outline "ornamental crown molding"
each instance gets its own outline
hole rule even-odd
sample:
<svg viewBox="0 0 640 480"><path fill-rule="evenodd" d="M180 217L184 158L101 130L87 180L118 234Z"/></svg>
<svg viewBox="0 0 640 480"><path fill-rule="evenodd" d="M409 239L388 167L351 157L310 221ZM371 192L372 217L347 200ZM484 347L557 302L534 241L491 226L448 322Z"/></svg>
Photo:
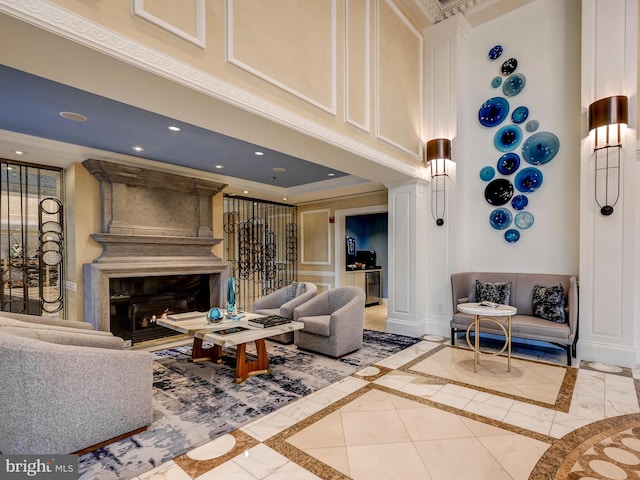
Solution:
<svg viewBox="0 0 640 480"><path fill-rule="evenodd" d="M421 160L417 155L415 165L407 163L393 156L381 152L365 144L350 138L243 89L209 74L92 21L44 0L0 0L0 12L21 20L95 50L151 72L221 101L242 109L319 140L414 178L423 177Z"/></svg>
<svg viewBox="0 0 640 480"><path fill-rule="evenodd" d="M485 0L420 0L426 9L431 18L430 19L434 24L444 20L456 14L465 12L467 10L483 2Z"/></svg>

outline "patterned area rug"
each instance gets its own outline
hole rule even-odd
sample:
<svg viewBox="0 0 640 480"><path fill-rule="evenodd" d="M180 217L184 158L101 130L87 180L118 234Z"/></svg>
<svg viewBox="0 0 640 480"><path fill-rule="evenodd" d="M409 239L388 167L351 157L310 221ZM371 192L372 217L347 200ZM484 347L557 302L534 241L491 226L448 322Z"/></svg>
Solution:
<svg viewBox="0 0 640 480"><path fill-rule="evenodd" d="M234 430L245 424L356 372L420 341L419 339L369 330L365 330L363 347L358 351L337 359L299 350L295 346L268 342L267 348L272 374L253 376L241 384L234 384L233 350L225 351L224 363L219 365L209 362L193 363L190 356L191 347L179 347L154 353L153 423L147 431L81 456L79 460L79 478L86 480L130 479L217 437Z"/></svg>

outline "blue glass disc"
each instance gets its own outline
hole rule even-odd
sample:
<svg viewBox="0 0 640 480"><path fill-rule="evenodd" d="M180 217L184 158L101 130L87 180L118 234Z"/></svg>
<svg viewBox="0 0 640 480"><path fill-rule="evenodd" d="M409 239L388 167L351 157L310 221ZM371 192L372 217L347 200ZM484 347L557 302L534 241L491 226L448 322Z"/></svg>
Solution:
<svg viewBox="0 0 640 480"><path fill-rule="evenodd" d="M489 166L484 166L480 171L480 179L484 181L488 181L492 180L495 176L495 170L493 167Z"/></svg>
<svg viewBox="0 0 640 480"><path fill-rule="evenodd" d="M529 113L529 109L525 106L518 106L513 112L511 118L514 123L519 124L525 121L528 117Z"/></svg>
<svg viewBox="0 0 640 480"><path fill-rule="evenodd" d="M514 223L518 228L523 229L528 229L533 225L534 221L534 216L530 212L526 211L522 211L515 215Z"/></svg>
<svg viewBox="0 0 640 480"><path fill-rule="evenodd" d="M505 232L504 237L506 241L510 243L514 243L518 241L520 237L520 233L516 230L514 229L510 229Z"/></svg>
<svg viewBox="0 0 640 480"><path fill-rule="evenodd" d="M488 54L488 57L492 60L494 60L498 58L502 55L503 51L503 47L500 45L495 45L495 46L491 48Z"/></svg>
<svg viewBox="0 0 640 480"><path fill-rule="evenodd" d="M498 159L497 166L497 170L503 175L509 175L515 172L519 168L520 164L520 157L515 153L511 152L503 155Z"/></svg>
<svg viewBox="0 0 640 480"><path fill-rule="evenodd" d="M494 145L500 152L508 152L513 150L519 146L523 137L522 131L517 125L509 125L501 128L497 131L494 137Z"/></svg>
<svg viewBox="0 0 640 480"><path fill-rule="evenodd" d="M516 210L523 210L528 204L528 197L525 195L520 194L515 196L511 199L511 203L512 207Z"/></svg>
<svg viewBox="0 0 640 480"><path fill-rule="evenodd" d="M487 186L484 193L486 201L491 205L500 206L509 202L513 195L514 191L513 185L508 179L499 178L491 181Z"/></svg>
<svg viewBox="0 0 640 480"><path fill-rule="evenodd" d="M492 88L498 88L502 83L502 78L498 76L497 76L492 79L491 84Z"/></svg>
<svg viewBox="0 0 640 480"><path fill-rule="evenodd" d="M528 193L536 191L543 184L543 176L541 171L534 167L528 167L519 171L516 175L514 183L516 188L519 192Z"/></svg>
<svg viewBox="0 0 640 480"><path fill-rule="evenodd" d="M491 213L489 219L490 224L494 229L498 230L502 230L507 229L511 225L512 221L512 217L511 213L508 209L504 208L495 208Z"/></svg>
<svg viewBox="0 0 640 480"><path fill-rule="evenodd" d="M524 143L522 149L522 155L527 162L533 165L542 165L547 163L555 157L559 149L559 140L557 136L549 132L539 132L530 136Z"/></svg>
<svg viewBox="0 0 640 480"><path fill-rule="evenodd" d="M510 58L503 63L501 67L501 73L506 76L511 74L517 69L518 63L517 59L513 58Z"/></svg>
<svg viewBox="0 0 640 480"><path fill-rule="evenodd" d="M507 118L510 107L508 101L502 97L493 97L483 103L479 110L478 115L479 122L486 127L493 127L498 125Z"/></svg>
<svg viewBox="0 0 640 480"><path fill-rule="evenodd" d="M532 120L528 122L527 123L525 128L527 132L535 132L539 127L539 122L536 120Z"/></svg>
<svg viewBox="0 0 640 480"><path fill-rule="evenodd" d="M502 86L502 90L504 95L509 97L514 96L520 93L524 88L526 84L526 79L524 75L520 73L516 73L508 77L504 82Z"/></svg>

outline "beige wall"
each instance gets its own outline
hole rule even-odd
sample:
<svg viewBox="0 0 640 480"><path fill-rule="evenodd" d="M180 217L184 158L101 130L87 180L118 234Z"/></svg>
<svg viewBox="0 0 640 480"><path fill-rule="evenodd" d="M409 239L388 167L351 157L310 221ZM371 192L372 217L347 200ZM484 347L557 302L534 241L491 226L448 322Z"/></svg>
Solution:
<svg viewBox="0 0 640 480"><path fill-rule="evenodd" d="M328 221L323 220L326 210L326 218L335 218L335 211L388 204L388 195L386 190L369 194L339 198L302 205L298 206L298 222L300 230L299 261L298 267L300 281L307 281L319 284L323 291L326 287L322 284L327 284L331 287L335 286L335 249L339 246L335 245L335 232L336 224ZM322 237L323 242L313 241L314 248L322 246L329 250L322 251L314 250L311 259L317 261L328 257L328 262L310 263L303 263L302 253L305 248L304 240L305 234L302 229L310 228L312 236ZM308 220L319 220L307 227L303 224L308 213ZM330 239L328 245L324 242L326 238Z"/></svg>
<svg viewBox="0 0 640 480"><path fill-rule="evenodd" d="M90 238L90 234L100 232L100 198L99 185L97 181L82 164L76 163L65 170L65 207L66 229L66 295L65 318L73 320L84 320L83 286L82 264L90 263L101 254L102 250L101 246Z"/></svg>
<svg viewBox="0 0 640 480"><path fill-rule="evenodd" d="M75 0L53 0L60 6L253 94L391 156L414 167L419 166L421 158L423 81L423 40L421 32L408 15L391 0L229 0L139 1L143 8L133 15L130 0L112 0L108 2L79 2ZM94 78L88 85L76 85L103 95L110 88L99 86L104 79ZM198 23L203 33L198 36Z"/></svg>

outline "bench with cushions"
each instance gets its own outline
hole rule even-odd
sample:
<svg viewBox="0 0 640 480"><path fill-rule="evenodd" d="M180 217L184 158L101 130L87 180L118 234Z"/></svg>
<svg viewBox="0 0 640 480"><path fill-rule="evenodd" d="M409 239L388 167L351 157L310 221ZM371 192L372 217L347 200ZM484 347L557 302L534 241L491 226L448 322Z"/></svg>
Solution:
<svg viewBox="0 0 640 480"><path fill-rule="evenodd" d="M512 317L512 338L518 338L546 342L564 348L567 353L567 364L571 366L571 359L575 354L575 342L577 338L578 318L578 290L576 277L568 275L486 272L464 272L452 274L451 279L453 311L451 322L451 344L455 346L455 339L458 333L465 332L473 319L473 315L457 312L457 304L479 302L486 300L511 305L517 308L517 314ZM481 323L481 332L504 336L500 327L489 322Z"/></svg>

